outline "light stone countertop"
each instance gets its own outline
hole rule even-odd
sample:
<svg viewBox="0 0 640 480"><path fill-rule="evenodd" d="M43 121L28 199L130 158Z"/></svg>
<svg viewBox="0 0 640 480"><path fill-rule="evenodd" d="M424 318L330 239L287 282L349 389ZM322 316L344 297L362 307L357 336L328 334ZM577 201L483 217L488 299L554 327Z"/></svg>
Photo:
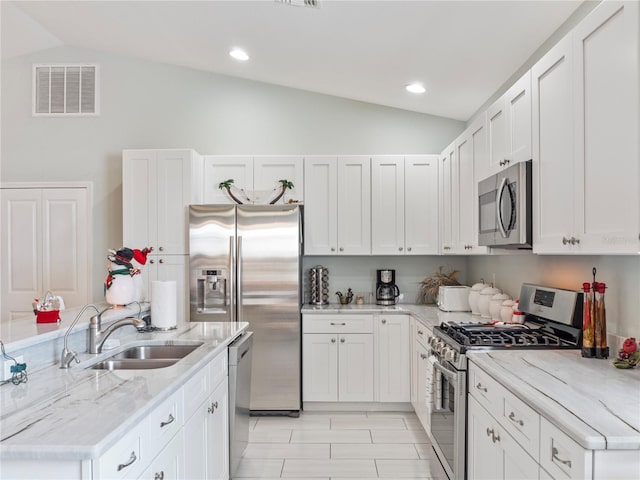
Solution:
<svg viewBox="0 0 640 480"><path fill-rule="evenodd" d="M612 359L599 359L583 358L579 350L496 350L487 352L472 352L467 354L470 360L586 449L640 449L640 369L617 369L612 364Z"/></svg>
<svg viewBox="0 0 640 480"><path fill-rule="evenodd" d="M122 339L122 346L99 355L81 354L82 363L65 370L59 369L57 365L32 374L27 383L16 386L8 383L0 387L0 459L86 459L98 457L132 427L145 418L146 414L175 392L195 373L225 349L230 342L248 328L248 323L186 323L169 332L135 333ZM156 343L186 343L203 342L202 346L173 366L159 369L105 371L84 368L125 348L149 341Z"/></svg>

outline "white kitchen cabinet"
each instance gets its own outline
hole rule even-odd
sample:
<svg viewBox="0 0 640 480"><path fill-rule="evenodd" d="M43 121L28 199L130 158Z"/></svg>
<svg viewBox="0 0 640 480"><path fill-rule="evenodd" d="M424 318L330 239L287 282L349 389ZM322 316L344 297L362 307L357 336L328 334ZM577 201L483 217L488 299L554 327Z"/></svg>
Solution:
<svg viewBox="0 0 640 480"><path fill-rule="evenodd" d="M0 197L2 225L0 229L2 250L1 261L1 316L3 320L26 315L33 315L31 304L34 298L40 298L48 290L63 297L67 307L80 306L87 303L90 297L89 284L92 261L89 256L91 194L89 186L40 188L18 188L17 184L14 188L1 188Z"/></svg>
<svg viewBox="0 0 640 480"><path fill-rule="evenodd" d="M254 169L253 157L249 156L230 156L208 155L203 157L204 171L203 177L204 181L203 187L205 204L235 204L225 190L218 188L219 184L230 179L234 180L233 185L238 189L252 192L254 189L253 168Z"/></svg>
<svg viewBox="0 0 640 480"><path fill-rule="evenodd" d="M235 204L226 191L218 188L219 183L231 179L235 180L233 184L237 189L245 191L249 198L261 204L268 203L275 198L280 190L279 180L285 179L293 183L294 187L287 190L285 194L279 203L284 203L290 200L302 202L304 198L304 173L303 156L227 156L209 155L204 157L204 202L210 204Z"/></svg>
<svg viewBox="0 0 640 480"><path fill-rule="evenodd" d="M303 402L335 402L339 401L370 402L374 401L374 358L373 317L369 315L331 315L303 315Z"/></svg>
<svg viewBox="0 0 640 480"><path fill-rule="evenodd" d="M421 255L438 253L438 157L434 155L415 155L413 156L377 156L372 158L371 174L372 182L371 200L372 228L372 253L384 255Z"/></svg>
<svg viewBox="0 0 640 480"><path fill-rule="evenodd" d="M513 164L531 159L531 74L530 70L517 81L495 102L487 109L488 147L488 154L486 163L478 171L481 180L486 178Z"/></svg>
<svg viewBox="0 0 640 480"><path fill-rule="evenodd" d="M441 253L446 254L451 254L454 250L454 242L457 234L454 230L454 224L453 220L457 213L457 191L454 192L455 179L457 166L456 165L456 154L455 141L444 150L440 156L439 173L439 194L440 216L439 222L440 228L440 245Z"/></svg>
<svg viewBox="0 0 640 480"><path fill-rule="evenodd" d="M183 432L178 432L173 438L151 463L151 464L139 478L142 480L179 480L185 478L184 471Z"/></svg>
<svg viewBox="0 0 640 480"><path fill-rule="evenodd" d="M637 134L639 127L638 118L638 4L634 2L604 2L594 10L532 68L534 108L533 119L534 252L552 254L586 254L637 253L640 249L640 170ZM623 208L625 214L614 214Z"/></svg>
<svg viewBox="0 0 640 480"><path fill-rule="evenodd" d="M509 480L513 479L526 480L539 480L539 467L536 461L532 458L528 454L473 397L469 395L468 400L467 449L467 477L477 480Z"/></svg>
<svg viewBox="0 0 640 480"><path fill-rule="evenodd" d="M412 370L411 399L412 406L424 429L428 434L430 431L430 417L432 397L433 368L429 360L429 355L427 347L427 340L431 333L421 322L411 317L411 351L412 359L411 366Z"/></svg>
<svg viewBox="0 0 640 480"><path fill-rule="evenodd" d="M371 214L372 254L389 255L403 254L405 250L405 163L403 156L390 156L374 156L371 160Z"/></svg>
<svg viewBox="0 0 640 480"><path fill-rule="evenodd" d="M478 184L475 173L476 165L482 165L488 156L487 141L486 114L481 114L458 138L455 143L455 160L457 167L454 172L458 177L453 179L453 189L452 194L458 198L457 210L452 212L453 232L457 232L457 237L452 240L453 253L464 254L487 254L487 247L478 246Z"/></svg>
<svg viewBox="0 0 640 480"><path fill-rule="evenodd" d="M365 156L333 157L305 157L305 255L367 255L371 253L371 181L370 158Z"/></svg>
<svg viewBox="0 0 640 480"><path fill-rule="evenodd" d="M153 247L152 255L172 255L189 254L187 233L188 219L187 205L194 203L202 203L202 157L193 150L124 150L123 155L123 245L132 248Z"/></svg>
<svg viewBox="0 0 640 480"><path fill-rule="evenodd" d="M418 255L437 254L439 250L438 211L438 155L413 155L405 157L404 211L405 221L405 253L409 255Z"/></svg>
<svg viewBox="0 0 640 480"><path fill-rule="evenodd" d="M383 402L411 402L411 376L410 337L410 317L406 315L388 315L378 314L374 318L376 337L376 353L378 401Z"/></svg>

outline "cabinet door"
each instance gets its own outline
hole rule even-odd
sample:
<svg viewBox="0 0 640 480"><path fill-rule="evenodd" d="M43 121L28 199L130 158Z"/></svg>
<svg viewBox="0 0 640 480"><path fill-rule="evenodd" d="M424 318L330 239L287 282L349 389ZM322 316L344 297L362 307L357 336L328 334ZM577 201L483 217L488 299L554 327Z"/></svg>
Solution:
<svg viewBox="0 0 640 480"><path fill-rule="evenodd" d="M638 72L639 64L638 3L611 1L600 4L573 30L574 54L574 97L575 141L577 166L575 174L576 198L580 199L575 216L579 221L577 233L581 253L637 253L640 246L640 190L639 186L640 170L638 133L640 129L638 110L639 77Z"/></svg>
<svg viewBox="0 0 640 480"><path fill-rule="evenodd" d="M346 255L371 255L371 228L370 157L355 156L353 157L338 157L338 253Z"/></svg>
<svg viewBox="0 0 640 480"><path fill-rule="evenodd" d="M191 152L184 150L168 150L166 151L158 151L157 164L157 195L156 199L157 205L157 215L156 219L157 231L157 253L166 254L188 254L188 243L187 232L188 228L187 209L191 199ZM146 245L130 246L130 248L142 248Z"/></svg>
<svg viewBox="0 0 640 480"><path fill-rule="evenodd" d="M484 170L481 175L481 178L486 178L498 172L503 168L505 159L508 157L508 140L507 136L508 132L507 126L508 122L505 101L505 97L503 96L497 100L488 108L486 113L487 119L488 151L488 155Z"/></svg>
<svg viewBox="0 0 640 480"><path fill-rule="evenodd" d="M123 155L123 176L122 180L123 200L123 245L133 248L153 247L156 251L158 243L156 218L158 213L158 206L156 201L158 185L156 181L157 175L157 152L150 150L124 150Z"/></svg>
<svg viewBox="0 0 640 480"><path fill-rule="evenodd" d="M405 171L405 165L403 156L376 156L371 158L371 182L372 186L371 203L372 220L371 224L372 240L372 254L395 255L404 254L405 236L405 193L404 189Z"/></svg>
<svg viewBox="0 0 640 480"><path fill-rule="evenodd" d="M414 408L423 426L427 432L429 431L432 393L431 387L432 381L431 365L428 358L429 356L427 350L419 342L415 342L415 347L416 379L416 391Z"/></svg>
<svg viewBox="0 0 640 480"><path fill-rule="evenodd" d="M283 179L290 181L294 185L292 189L288 189L283 197L278 203L288 203L290 199L299 202L304 202L304 190L303 157L297 156L259 156L254 158L254 169L253 180L255 191L268 191L276 188L276 195L280 190L280 185L279 181Z"/></svg>
<svg viewBox="0 0 640 480"><path fill-rule="evenodd" d="M517 81L508 90L505 95L505 105L507 116L507 136L508 142L507 149L506 166L531 159L531 74L529 70Z"/></svg>
<svg viewBox="0 0 640 480"><path fill-rule="evenodd" d="M209 399L199 406L191 418L185 423L183 428L184 440L184 479L208 479L207 473L208 441L208 419L210 415L207 411L211 404L211 396Z"/></svg>
<svg viewBox="0 0 640 480"><path fill-rule="evenodd" d="M405 156L404 212L405 226L405 253L411 255L437 254L439 250L438 241L439 237L438 220L439 209L438 204L438 155L424 155L420 156Z"/></svg>
<svg viewBox="0 0 640 480"><path fill-rule="evenodd" d="M474 224L473 219L475 212L473 208L475 195L473 169L473 144L469 128L456 140L456 150L457 170L456 187L458 202L458 207L457 214L453 219L455 222L455 229L458 233L458 240L453 246L455 253L464 254L470 253L470 249L473 247L474 229Z"/></svg>
<svg viewBox="0 0 640 480"><path fill-rule="evenodd" d="M498 425L496 421L477 403L473 397L468 396L467 441L467 478L478 480L489 480L504 479L504 474L500 450L496 445L495 439L499 432Z"/></svg>
<svg viewBox="0 0 640 480"><path fill-rule="evenodd" d="M478 183L476 172L476 166L485 163L488 156L488 143L486 115L482 114L469 128L471 159L465 159L464 166L459 159L460 166L459 193L460 202L459 209L461 219L459 223L459 243L470 247L464 251L469 254L487 254L489 248L482 246L478 246L479 218ZM463 230L465 240L463 240Z"/></svg>
<svg viewBox="0 0 640 480"><path fill-rule="evenodd" d="M228 382L225 380L215 389L211 397L211 401L207 407L207 412L209 416L207 422L207 474L205 478L219 480L225 480L229 478L229 435L228 412Z"/></svg>
<svg viewBox="0 0 640 480"><path fill-rule="evenodd" d="M187 291L189 257L185 255L153 255L149 257L148 265L142 269L143 282L147 292L147 298L152 302L151 293L151 282L154 280L167 281L171 280L176 282L176 307L177 323L189 322L188 301L188 289Z"/></svg>
<svg viewBox="0 0 640 480"><path fill-rule="evenodd" d="M374 400L373 334L339 334L338 361L338 401L349 401L370 402Z"/></svg>
<svg viewBox="0 0 640 480"><path fill-rule="evenodd" d="M440 237L441 253L446 254L453 253L454 245L453 220L454 212L454 178L455 144L451 144L442 154L440 158L439 172L440 212Z"/></svg>
<svg viewBox="0 0 640 480"><path fill-rule="evenodd" d="M377 330L377 372L378 402L409 402L411 398L410 394L411 366L410 349L406 347L410 344L410 326L409 315L386 315L376 318Z"/></svg>
<svg viewBox="0 0 640 480"><path fill-rule="evenodd" d="M254 188L253 177L253 158L249 156L204 156L204 202L207 204L235 204L226 191L218 188L219 184L230 179L234 180L233 185L239 189L243 189L248 192L253 192Z"/></svg>
<svg viewBox="0 0 640 480"><path fill-rule="evenodd" d="M332 255L337 253L337 212L338 208L337 173L337 157L320 156L318 157L305 157L305 163L304 188L305 192L304 251L306 255Z"/></svg>
<svg viewBox="0 0 640 480"><path fill-rule="evenodd" d="M547 54L532 67L533 127L533 233L534 237L533 248L534 253L571 253L571 244L565 241L572 236L574 229L574 186L573 181L575 169L573 133L573 89L572 84L573 64L570 34L556 44Z"/></svg>
<svg viewBox="0 0 640 480"><path fill-rule="evenodd" d="M338 334L303 334L303 401L338 401Z"/></svg>
<svg viewBox="0 0 640 480"><path fill-rule="evenodd" d="M184 472L184 457L183 434L181 429L151 463L139 479L148 480L179 480L183 478L196 478L194 477L185 477Z"/></svg>

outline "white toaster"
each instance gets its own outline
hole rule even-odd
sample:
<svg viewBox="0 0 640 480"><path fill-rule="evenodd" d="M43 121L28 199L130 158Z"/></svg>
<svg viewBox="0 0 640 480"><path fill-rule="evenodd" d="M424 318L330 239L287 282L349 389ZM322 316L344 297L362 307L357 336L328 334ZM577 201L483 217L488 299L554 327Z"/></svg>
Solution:
<svg viewBox="0 0 640 480"><path fill-rule="evenodd" d="M470 311L469 299L470 287L466 286L440 286L439 289L437 304L440 310L449 312L456 311Z"/></svg>

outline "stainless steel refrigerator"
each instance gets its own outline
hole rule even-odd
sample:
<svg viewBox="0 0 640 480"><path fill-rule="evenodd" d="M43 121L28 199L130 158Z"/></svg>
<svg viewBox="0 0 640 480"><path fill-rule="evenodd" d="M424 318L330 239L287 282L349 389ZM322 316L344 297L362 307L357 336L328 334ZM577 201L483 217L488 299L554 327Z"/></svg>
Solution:
<svg viewBox="0 0 640 480"><path fill-rule="evenodd" d="M189 230L190 242L190 321L242 321L250 323L250 330L254 332L250 408L252 412L280 412L284 414L299 412L301 403L301 290L302 218L301 207L294 205L191 205Z"/></svg>

